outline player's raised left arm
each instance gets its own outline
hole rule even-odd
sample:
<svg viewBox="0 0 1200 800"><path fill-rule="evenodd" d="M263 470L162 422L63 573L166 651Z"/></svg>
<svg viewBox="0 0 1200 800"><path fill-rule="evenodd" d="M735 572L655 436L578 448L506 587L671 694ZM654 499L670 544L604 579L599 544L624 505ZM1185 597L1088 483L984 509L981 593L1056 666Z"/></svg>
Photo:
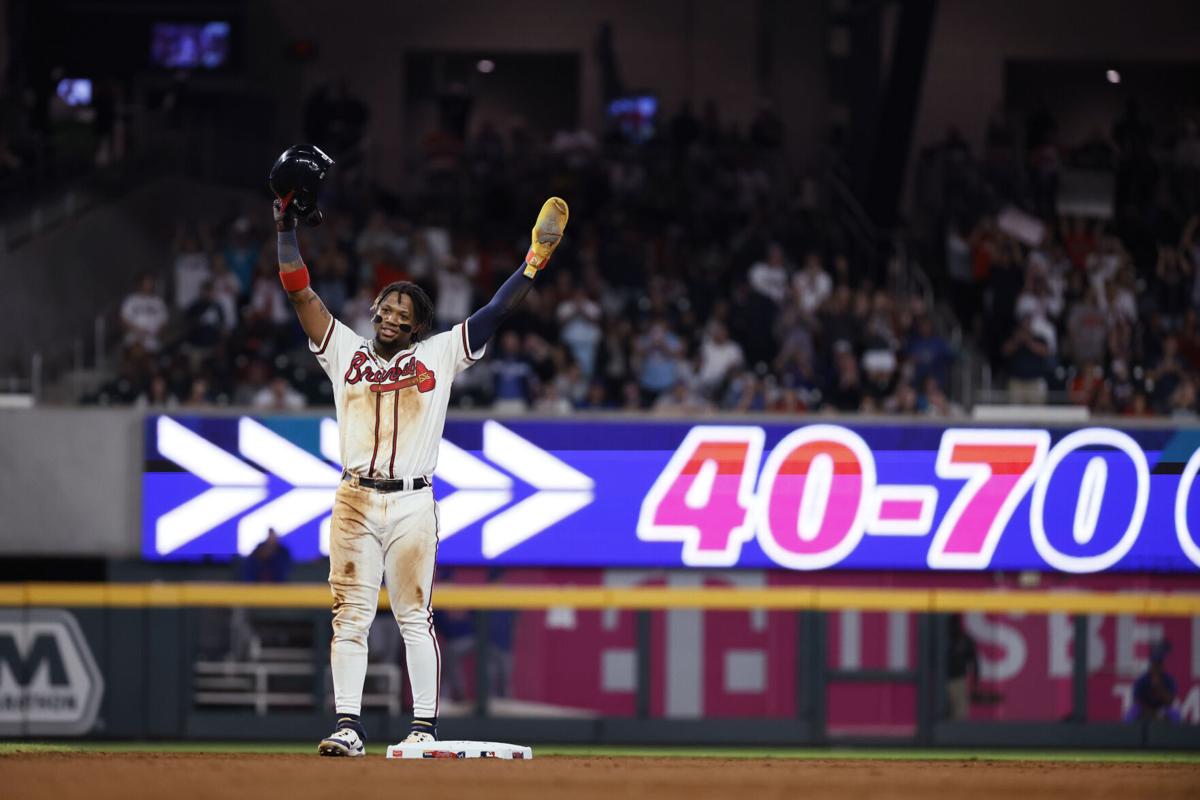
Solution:
<svg viewBox="0 0 1200 800"><path fill-rule="evenodd" d="M309 339L316 345L320 345L331 323L332 316L309 284L308 272L301 256L295 230L296 226L295 216L281 207L281 202L277 198L274 202L273 210L277 233L277 250L281 281L297 314L302 327Z"/></svg>
<svg viewBox="0 0 1200 800"><path fill-rule="evenodd" d="M524 262L501 286L488 304L476 311L468 320L467 333L471 352L479 351L494 334L500 325L519 305L531 287L539 271L544 268L560 242L568 220L569 212L565 201L556 196L545 201L532 231L531 245Z"/></svg>

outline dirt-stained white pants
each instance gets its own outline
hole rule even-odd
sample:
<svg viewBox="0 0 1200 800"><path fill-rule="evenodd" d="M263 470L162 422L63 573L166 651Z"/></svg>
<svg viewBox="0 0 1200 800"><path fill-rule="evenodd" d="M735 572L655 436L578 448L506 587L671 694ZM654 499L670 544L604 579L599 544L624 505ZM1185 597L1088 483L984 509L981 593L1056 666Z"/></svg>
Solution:
<svg viewBox="0 0 1200 800"><path fill-rule="evenodd" d="M330 536L330 584L333 595L333 633L331 663L337 713L359 714L368 659L367 636L376 614L379 588L385 577L393 613L402 631L416 717L437 717L441 661L432 618L431 595L438 538L436 506L431 489L385 493L359 487L343 480L336 491Z"/></svg>

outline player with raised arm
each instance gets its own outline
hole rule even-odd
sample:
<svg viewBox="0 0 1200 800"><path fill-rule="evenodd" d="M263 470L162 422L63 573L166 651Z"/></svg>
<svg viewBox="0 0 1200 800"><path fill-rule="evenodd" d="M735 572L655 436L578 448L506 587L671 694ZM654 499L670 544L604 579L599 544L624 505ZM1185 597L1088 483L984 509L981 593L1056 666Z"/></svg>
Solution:
<svg viewBox="0 0 1200 800"><path fill-rule="evenodd" d="M332 317L310 285L294 231L298 220L314 226L322 221L316 197L332 160L315 147L301 145L285 151L271 172L280 275L314 354L333 384L344 477L335 494L329 545L333 616L331 659L337 718L335 731L319 743L318 753L329 756L363 756L366 736L360 719L362 691L367 667L367 635L376 613L380 584L385 578L392 609L403 635L415 715L405 744L436 741L441 658L432 622L431 596L438 537L438 517L431 486L453 378L480 358L499 324L517 307L559 243L568 219L568 206L560 198L547 199L538 216L525 262L499 289L489 303L447 332L430 335L434 305L418 285L399 281L385 286L373 303L375 338L366 340Z"/></svg>

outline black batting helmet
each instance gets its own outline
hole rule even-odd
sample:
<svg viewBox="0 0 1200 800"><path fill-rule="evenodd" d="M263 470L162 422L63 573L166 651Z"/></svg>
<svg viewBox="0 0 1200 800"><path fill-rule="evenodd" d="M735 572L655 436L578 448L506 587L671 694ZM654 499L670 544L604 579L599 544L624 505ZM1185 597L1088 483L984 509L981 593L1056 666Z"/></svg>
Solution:
<svg viewBox="0 0 1200 800"><path fill-rule="evenodd" d="M322 216L316 204L326 175L335 162L315 145L301 144L289 148L281 154L271 169L269 176L269 188L280 200L285 210L291 209L295 216L310 225L320 224Z"/></svg>

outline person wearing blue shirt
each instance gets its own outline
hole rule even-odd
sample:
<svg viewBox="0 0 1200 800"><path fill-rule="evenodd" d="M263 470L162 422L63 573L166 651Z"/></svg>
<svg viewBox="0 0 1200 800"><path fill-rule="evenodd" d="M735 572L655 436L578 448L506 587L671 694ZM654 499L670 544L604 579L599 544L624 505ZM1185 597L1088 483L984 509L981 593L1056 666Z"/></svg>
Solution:
<svg viewBox="0 0 1200 800"><path fill-rule="evenodd" d="M1177 694L1176 682L1170 674L1166 672L1164 665L1165 658L1170 649L1170 644L1164 641L1154 646L1151 651L1148 669L1134 683L1131 694L1131 705L1125 717L1126 722L1135 722L1155 720L1165 720L1179 724L1180 720L1179 709L1172 707Z"/></svg>

